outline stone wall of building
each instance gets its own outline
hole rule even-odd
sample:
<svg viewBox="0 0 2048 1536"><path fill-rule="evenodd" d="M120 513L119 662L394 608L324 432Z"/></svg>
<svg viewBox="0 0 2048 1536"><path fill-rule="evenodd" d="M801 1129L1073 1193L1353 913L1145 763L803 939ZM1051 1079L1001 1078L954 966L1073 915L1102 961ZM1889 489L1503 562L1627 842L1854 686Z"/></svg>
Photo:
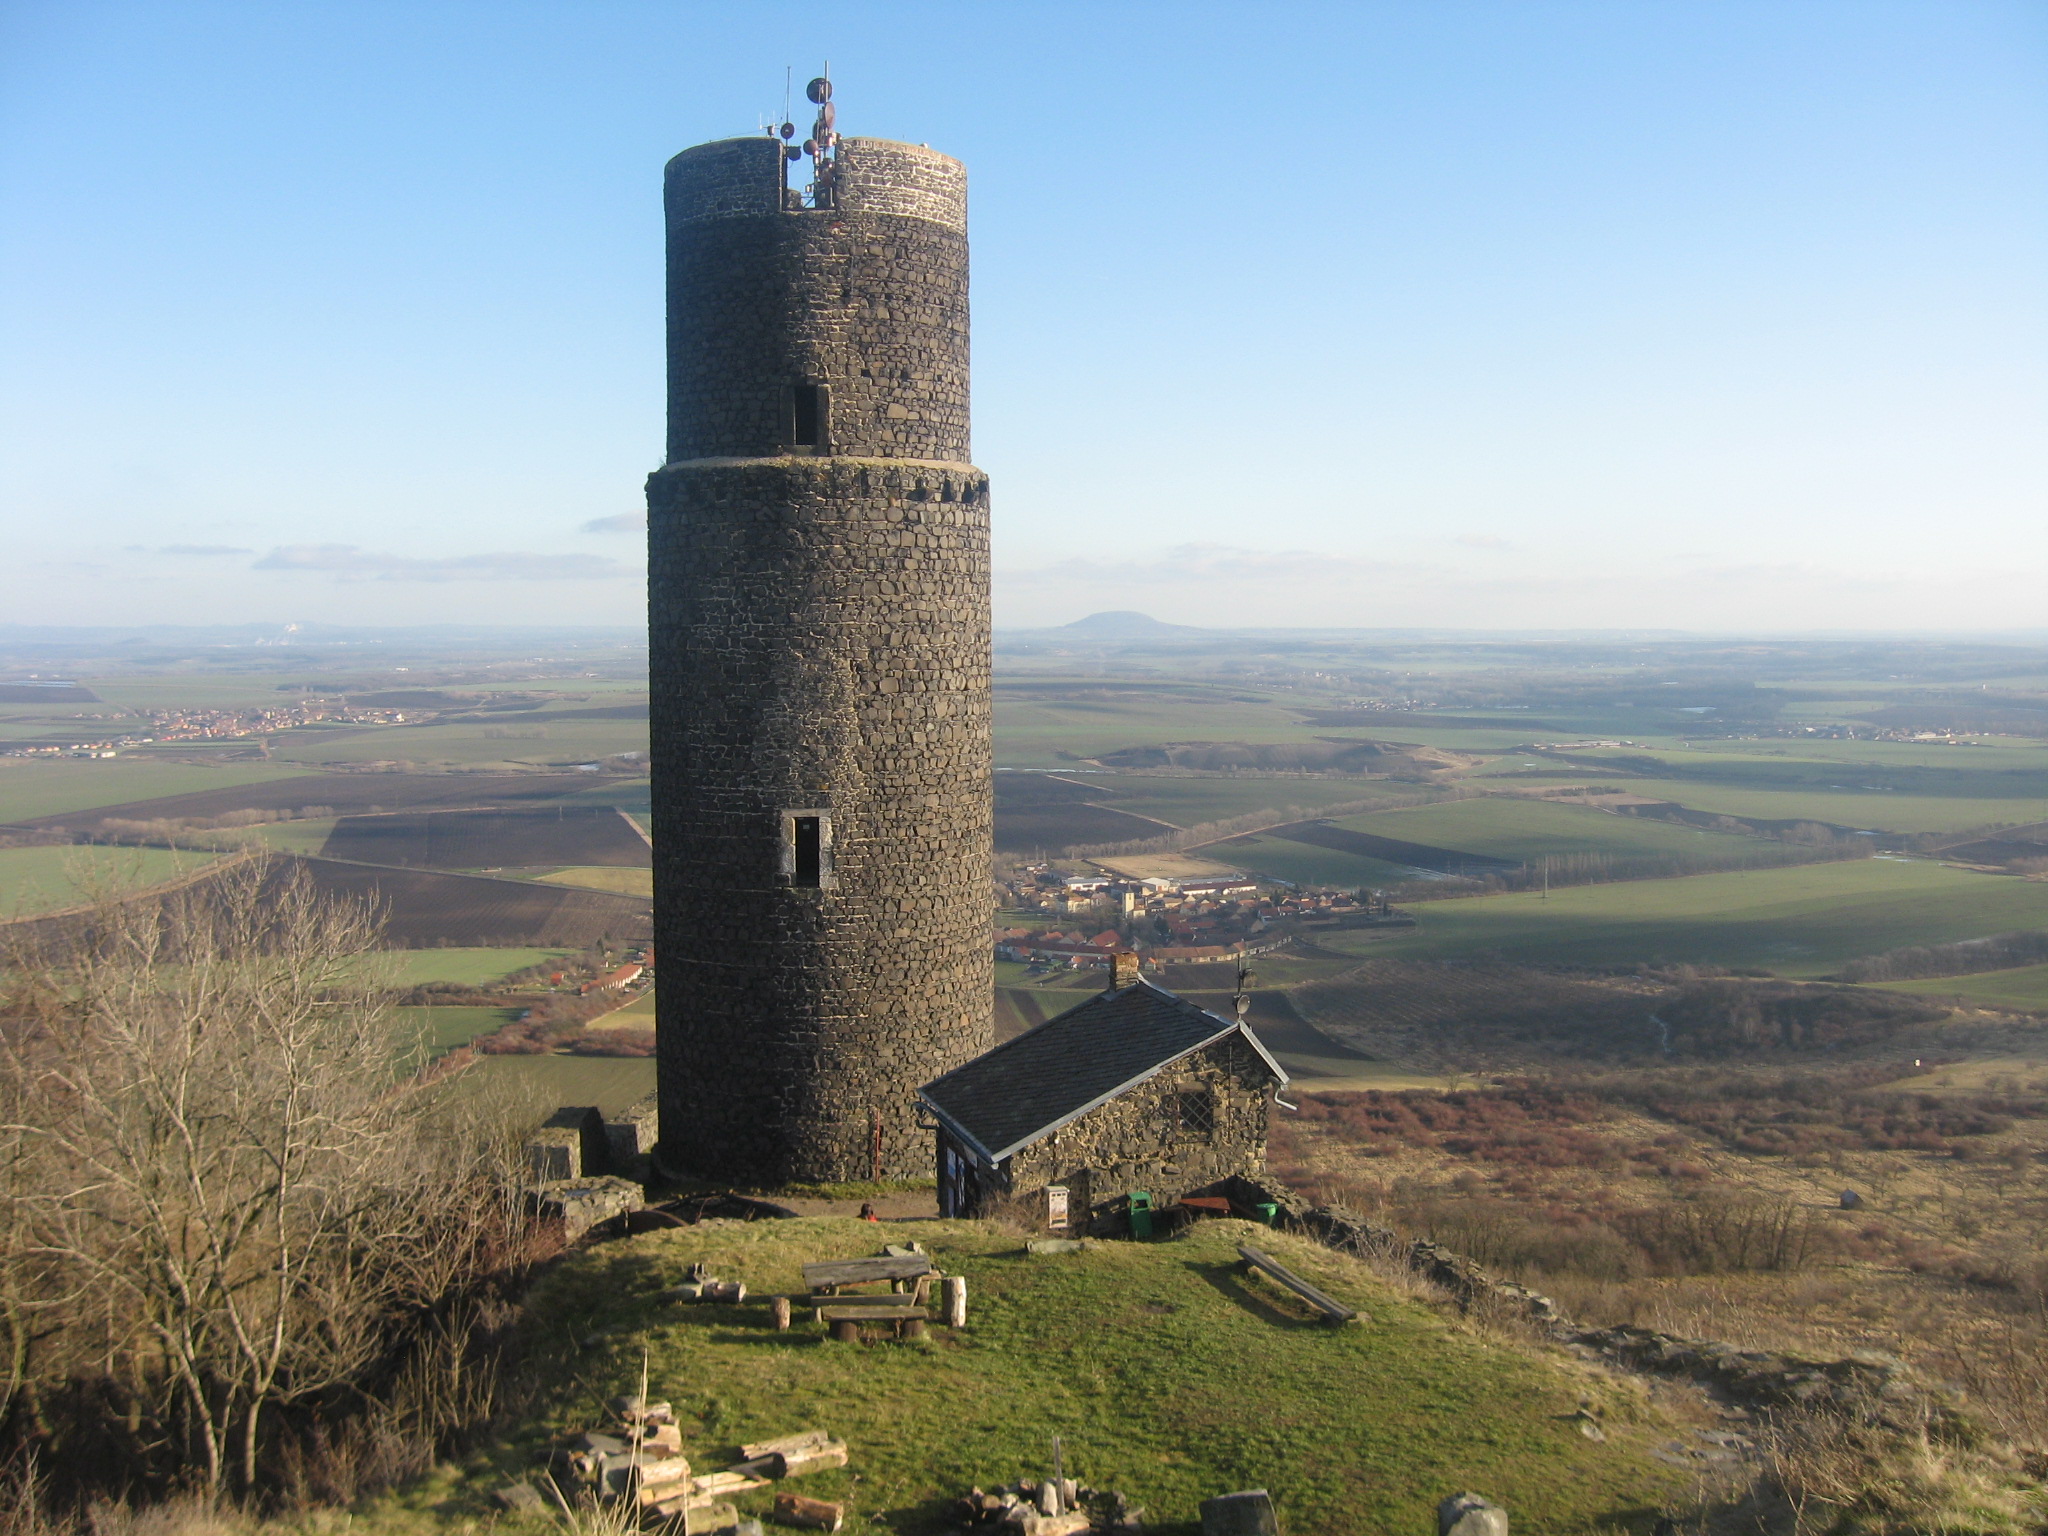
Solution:
<svg viewBox="0 0 2048 1536"><path fill-rule="evenodd" d="M988 878L991 820L987 479L969 463L964 173L956 162L918 147L855 139L842 146L838 208L795 210L783 195L779 144L765 138L699 146L670 162L667 192L670 251L670 438L668 463L649 480L650 624L662 1155L675 1168L728 1178L829 1180L930 1173L933 1148L913 1115L914 1089L993 1044ZM795 875L792 817L828 827L824 876L811 886ZM792 390L817 390L825 410L822 442L793 440Z"/></svg>
<svg viewBox="0 0 2048 1536"><path fill-rule="evenodd" d="M1264 1170L1271 1078L1263 1060L1235 1034L1172 1064L1151 1079L1016 1154L1006 1163L1009 1199L1042 1208L1047 1185L1067 1186L1075 1231L1119 1229L1122 1199L1133 1190L1145 1190L1160 1207L1229 1177L1253 1177ZM1205 1094L1213 1112L1214 1128L1206 1137L1191 1137L1181 1128L1176 1099L1183 1094Z"/></svg>

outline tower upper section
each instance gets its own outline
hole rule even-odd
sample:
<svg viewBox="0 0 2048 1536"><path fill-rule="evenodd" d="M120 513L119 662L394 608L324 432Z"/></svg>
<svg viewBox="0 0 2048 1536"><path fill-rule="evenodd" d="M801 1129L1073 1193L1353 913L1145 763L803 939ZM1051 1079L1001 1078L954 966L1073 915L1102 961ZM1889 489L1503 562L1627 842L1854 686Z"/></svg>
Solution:
<svg viewBox="0 0 2048 1536"><path fill-rule="evenodd" d="M665 193L668 253L668 461L814 455L967 462L969 458L969 331L965 169L958 161L919 146L874 139L844 139L839 143L831 208L811 209L785 188L784 146L767 136L706 143L678 154L667 165Z"/></svg>

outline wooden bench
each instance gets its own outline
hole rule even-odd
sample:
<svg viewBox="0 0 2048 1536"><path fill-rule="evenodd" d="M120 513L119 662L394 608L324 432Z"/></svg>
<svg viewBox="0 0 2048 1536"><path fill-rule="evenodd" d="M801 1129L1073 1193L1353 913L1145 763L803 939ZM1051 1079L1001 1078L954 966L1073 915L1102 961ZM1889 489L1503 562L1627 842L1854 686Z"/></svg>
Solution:
<svg viewBox="0 0 2048 1536"><path fill-rule="evenodd" d="M808 1296L801 1304L814 1308L830 1305L873 1306L906 1305L927 1306L929 1302L931 1287L940 1276L935 1273L918 1277L909 1284L909 1290L871 1293L839 1293L824 1291Z"/></svg>
<svg viewBox="0 0 2048 1536"><path fill-rule="evenodd" d="M805 1285L814 1294L832 1295L845 1286L889 1282L911 1281L937 1274L929 1259L921 1254L823 1262L801 1266Z"/></svg>
<svg viewBox="0 0 2048 1536"><path fill-rule="evenodd" d="M1356 1318L1358 1313L1336 1301L1256 1248L1241 1244L1238 1250L1248 1269L1260 1270L1307 1302L1320 1313L1327 1322L1341 1324Z"/></svg>
<svg viewBox="0 0 2048 1536"><path fill-rule="evenodd" d="M829 1326L831 1338L844 1342L858 1342L863 1323L889 1322L893 1324L896 1336L904 1338L922 1338L925 1334L930 1315L925 1307L910 1305L876 1305L863 1298L863 1304L849 1305L839 1301L820 1307L816 1313L820 1322Z"/></svg>

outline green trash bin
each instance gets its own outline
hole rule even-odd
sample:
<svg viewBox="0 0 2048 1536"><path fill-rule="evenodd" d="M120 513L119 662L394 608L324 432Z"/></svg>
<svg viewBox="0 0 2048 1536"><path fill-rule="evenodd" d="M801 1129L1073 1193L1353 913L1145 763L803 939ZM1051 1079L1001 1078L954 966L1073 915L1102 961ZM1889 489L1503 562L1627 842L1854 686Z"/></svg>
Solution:
<svg viewBox="0 0 2048 1536"><path fill-rule="evenodd" d="M1263 1224L1270 1226L1275 1225L1278 1211L1277 1203L1261 1202L1255 1207Z"/></svg>
<svg viewBox="0 0 2048 1536"><path fill-rule="evenodd" d="M1128 1212L1131 1234L1135 1238L1150 1238L1153 1230L1153 1208L1149 1191L1131 1191L1128 1197Z"/></svg>

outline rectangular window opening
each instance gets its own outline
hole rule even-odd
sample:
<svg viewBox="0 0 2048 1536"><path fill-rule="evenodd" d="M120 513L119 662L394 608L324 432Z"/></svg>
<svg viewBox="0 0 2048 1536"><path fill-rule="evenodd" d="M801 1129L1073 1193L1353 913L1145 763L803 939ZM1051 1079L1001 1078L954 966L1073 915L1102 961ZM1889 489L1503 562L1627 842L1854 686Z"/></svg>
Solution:
<svg viewBox="0 0 2048 1536"><path fill-rule="evenodd" d="M822 885L824 866L823 818L816 815L800 815L792 818L792 885L815 889Z"/></svg>
<svg viewBox="0 0 2048 1536"><path fill-rule="evenodd" d="M800 384L792 387L791 443L794 447L817 448L825 446L826 407L823 387L815 384Z"/></svg>
<svg viewBox="0 0 2048 1536"><path fill-rule="evenodd" d="M1175 1094L1175 1117L1180 1131L1188 1136L1207 1138L1213 1134L1215 1126L1214 1106L1211 1095L1205 1091Z"/></svg>

